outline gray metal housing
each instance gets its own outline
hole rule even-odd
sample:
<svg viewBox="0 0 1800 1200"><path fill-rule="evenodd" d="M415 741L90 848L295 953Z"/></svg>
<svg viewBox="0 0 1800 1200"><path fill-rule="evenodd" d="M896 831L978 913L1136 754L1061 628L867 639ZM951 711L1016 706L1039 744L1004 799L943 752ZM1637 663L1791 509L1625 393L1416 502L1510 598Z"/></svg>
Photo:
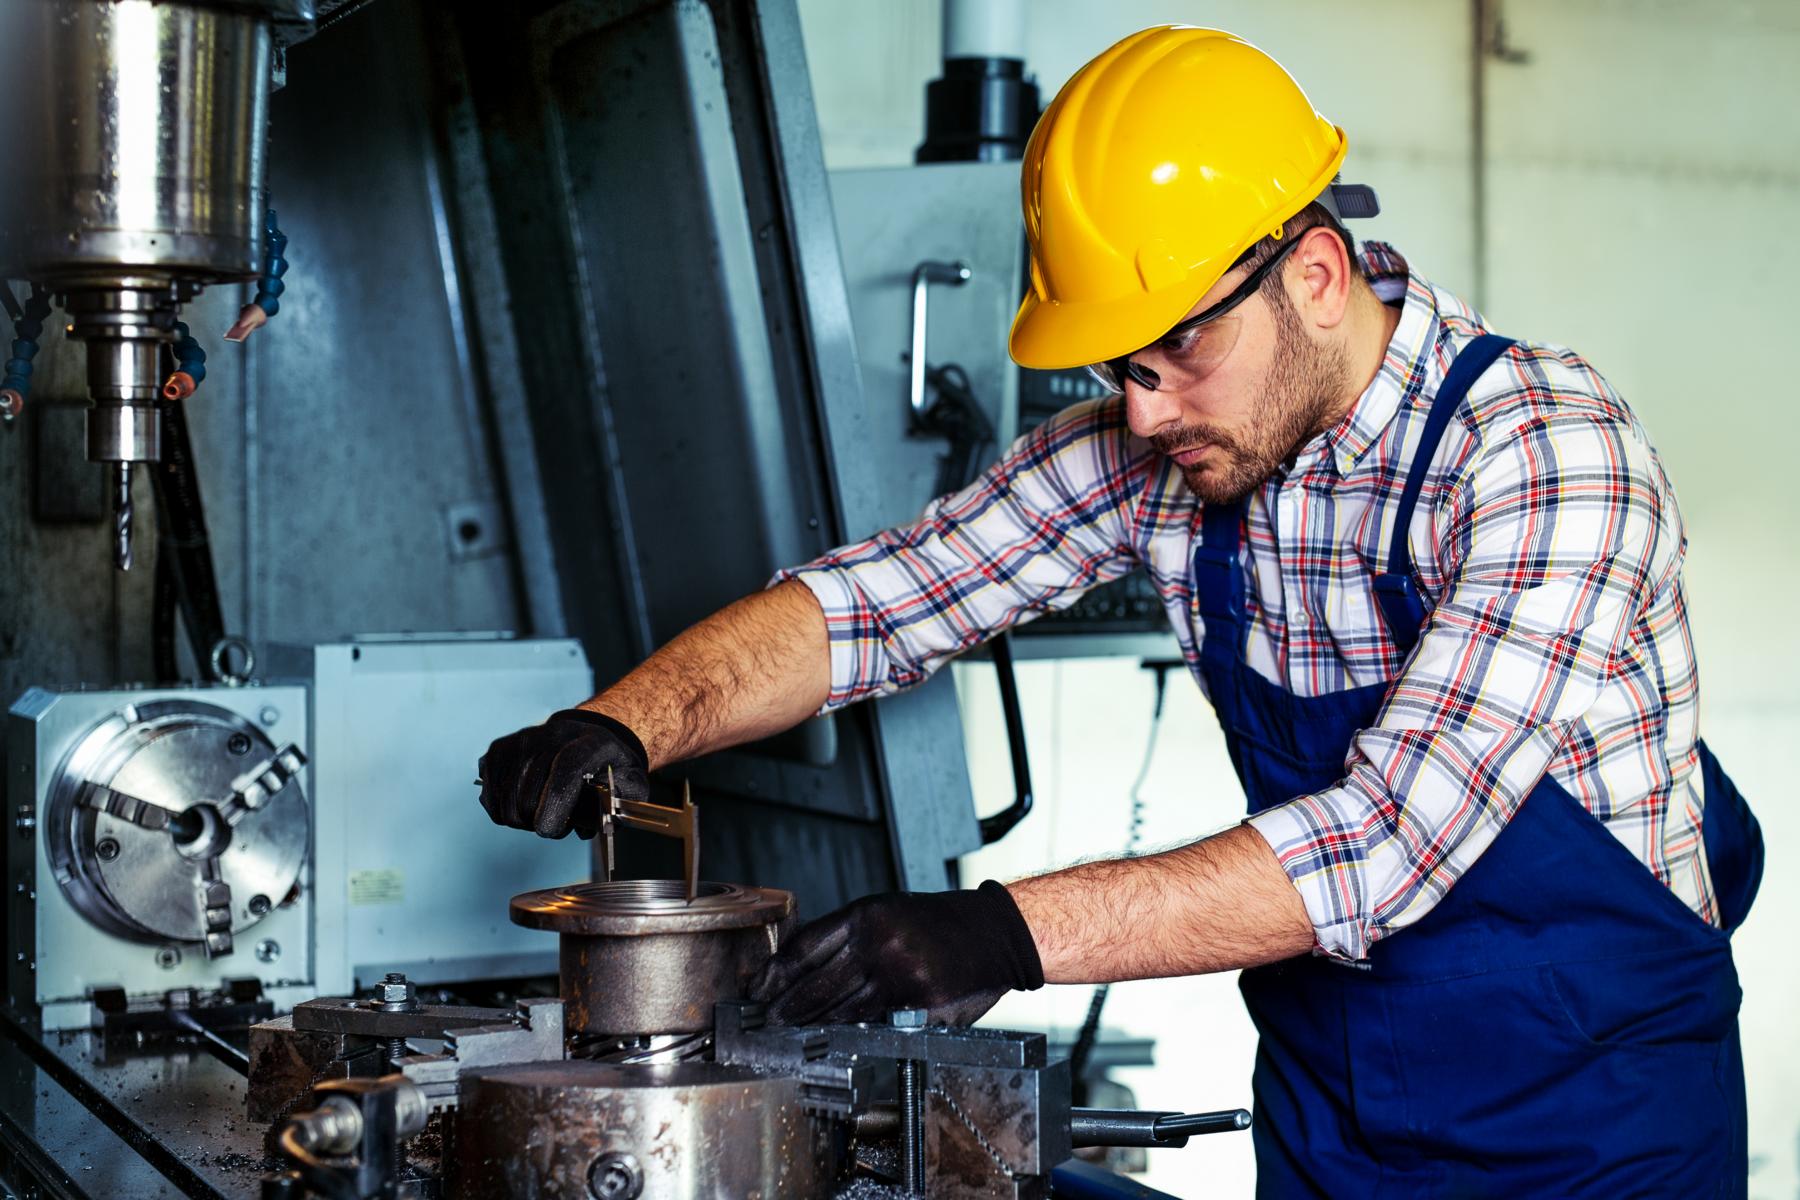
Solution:
<svg viewBox="0 0 1800 1200"><path fill-rule="evenodd" d="M604 683L694 620L761 586L775 570L874 531L916 501L904 479L888 473L863 385L798 22L791 0L527 0L498 19L491 3L382 0L291 50L286 86L271 96L268 178L293 263L280 315L240 349L217 340L249 289L214 286L183 314L210 352L208 378L188 405L227 625L259 646L308 645L372 630L496 630L578 640ZM794 735L683 767L705 812L707 875L794 890L804 916L873 890L946 887L946 864L978 844L952 685L947 676L909 694L810 723ZM0 696L71 681L149 678L150 570L111 571L101 470L81 457L79 348L47 330L31 403L15 436L0 436ZM650 852L631 851L643 874L673 874ZM470 773L486 740L470 740L458 761ZM473 787L444 801L474 809Z"/></svg>
<svg viewBox="0 0 1800 1200"><path fill-rule="evenodd" d="M117 936L83 915L58 884L50 852L49 799L67 754L91 729L124 708L164 701L200 702L239 715L276 744L307 744L308 718L305 690L295 684L262 687L104 690L55 692L33 688L12 705L7 721L7 808L14 831L7 844L8 1004L18 1012L40 1007L44 1029L87 1027L90 1018L88 998L93 987L118 986L135 995L158 994L177 988L214 988L223 978L255 976L284 1007L313 993L312 893L306 888L292 904L277 907L240 939L233 954L208 960L196 943L149 944ZM262 942L273 947L262 960L256 950ZM311 789L303 771L301 786Z"/></svg>

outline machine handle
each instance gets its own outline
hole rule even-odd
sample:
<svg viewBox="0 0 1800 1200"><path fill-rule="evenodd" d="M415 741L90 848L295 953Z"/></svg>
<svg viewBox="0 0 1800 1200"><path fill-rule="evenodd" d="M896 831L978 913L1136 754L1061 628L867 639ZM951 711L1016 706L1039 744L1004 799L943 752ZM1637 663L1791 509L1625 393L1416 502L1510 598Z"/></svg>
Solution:
<svg viewBox="0 0 1800 1200"><path fill-rule="evenodd" d="M913 287L910 365L910 410L914 422L921 420L926 410L926 397L928 288L932 282L961 286L971 278L972 272L967 263L927 260L919 263L912 274Z"/></svg>
<svg viewBox="0 0 1800 1200"><path fill-rule="evenodd" d="M1071 1144L1077 1148L1099 1146L1142 1147L1183 1147L1191 1135L1240 1131L1249 1128L1252 1120L1249 1110L1238 1109L1192 1114L1151 1110L1072 1108L1070 1115Z"/></svg>

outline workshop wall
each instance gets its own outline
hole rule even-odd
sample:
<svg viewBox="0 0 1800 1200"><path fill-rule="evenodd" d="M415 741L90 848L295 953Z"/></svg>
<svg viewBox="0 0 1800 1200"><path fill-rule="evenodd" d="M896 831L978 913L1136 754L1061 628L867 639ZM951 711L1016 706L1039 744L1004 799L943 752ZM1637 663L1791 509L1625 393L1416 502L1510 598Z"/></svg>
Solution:
<svg viewBox="0 0 1800 1200"><path fill-rule="evenodd" d="M1781 117L1800 106L1800 11L1785 0L1744 0L1724 7L1614 0L1386 0L1346 9L1309 0L1107 4L1039 0L1031 5L1028 61L1047 100L1080 63L1121 35L1158 21L1189 21L1237 31L1275 53L1352 139L1345 177L1377 186L1385 213L1366 230L1394 240L1421 270L1479 303L1503 332L1573 345L1609 376L1645 420L1679 488L1690 540L1687 578L1705 689L1703 730L1762 817L1772 856L1756 911L1737 938L1749 1083L1752 1197L1793 1197L1800 1189L1800 1038L1786 1009L1800 989L1782 918L1800 911L1800 880L1783 868L1800 833L1800 816L1785 802L1787 751L1800 718L1800 633L1786 617L1800 588L1800 554L1791 535L1800 507L1782 464L1758 465L1751 447L1786 445L1785 292L1800 252L1780 229L1800 212L1800 127ZM1130 820L1127 792L1147 742L1152 678L1128 658L1023 663L1019 671L1041 809L1003 843L964 860L965 879L1004 878L1124 847ZM828 167L907 164L922 134L924 83L939 74L938 0L869 5L800 0ZM1230 977L1139 982L1113 989L1107 1028L1157 1039L1157 1067L1119 1072L1147 1107L1200 1108L1246 1103L1254 1037ZM1144 845L1176 843L1233 823L1243 803L1210 712L1191 683L1173 678L1144 797ZM1248 1138L1218 1137L1152 1155L1148 1182L1182 1194L1247 1195L1254 1175ZM976 798L985 812L1002 806L1012 785L991 671L957 665ZM1072 1029L1086 1011L1090 988L1066 987L1008 999L995 1014L1002 1021Z"/></svg>

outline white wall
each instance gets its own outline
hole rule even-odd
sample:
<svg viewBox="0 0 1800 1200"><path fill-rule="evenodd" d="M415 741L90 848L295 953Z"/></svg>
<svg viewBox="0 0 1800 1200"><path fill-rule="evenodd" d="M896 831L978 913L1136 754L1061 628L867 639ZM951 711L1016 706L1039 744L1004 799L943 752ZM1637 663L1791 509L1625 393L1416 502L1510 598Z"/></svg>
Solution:
<svg viewBox="0 0 1800 1200"><path fill-rule="evenodd" d="M1795 545L1800 506L1786 461L1793 400L1785 353L1797 343L1784 282L1800 270L1800 243L1789 233L1800 206L1800 8L1787 0L1694 5L1678 0L1503 0L1507 46L1527 61L1487 63L1487 286L1480 300L1499 330L1577 347L1617 384L1647 423L1679 488L1691 542L1687 575L1705 693L1703 731L1760 813L1773 851L1758 909L1735 941L1746 994L1743 1023L1749 1069L1753 1198L1800 1195L1800 1036L1791 1009L1800 992L1788 922L1800 915L1800 877L1785 869L1800 838L1800 814L1785 795L1800 727L1800 551ZM1375 184L1385 208L1371 230L1396 242L1422 271L1460 290L1474 287L1477 248L1471 230L1472 5L1451 0L1374 0L1353 6L1310 0L1183 2L1036 0L1027 56L1047 99L1075 68L1116 38L1154 22L1183 21L1232 29L1276 54L1352 138L1346 178ZM1125 790L1140 761L1151 701L1150 677L1128 660L1022 664L1021 679L1042 809L999 846L970 857L967 878L1014 876L1121 847L1126 833ZM922 135L923 84L937 73L939 0L799 0L829 167L906 164ZM1149 1107L1219 1107L1246 1102L1253 1038L1229 978L1132 983L1114 989L1107 1025L1159 1038L1158 1067L1124 1075ZM1243 804L1210 713L1186 679L1172 677L1161 744L1147 786L1150 844L1182 841L1231 823ZM1249 1195L1249 1139L1223 1135L1153 1155L1149 1182L1182 1195ZM1002 806L1012 788L992 682L985 666L957 666L973 777L982 811ZM1057 988L1008 1000L995 1016L1017 1024L1074 1026L1086 1010L1087 988Z"/></svg>

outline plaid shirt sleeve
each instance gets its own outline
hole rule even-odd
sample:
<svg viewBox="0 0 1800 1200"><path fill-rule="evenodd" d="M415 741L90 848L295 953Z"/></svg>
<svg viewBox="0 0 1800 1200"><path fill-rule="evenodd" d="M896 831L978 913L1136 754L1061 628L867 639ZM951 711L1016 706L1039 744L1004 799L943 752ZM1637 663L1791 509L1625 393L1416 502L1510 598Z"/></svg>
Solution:
<svg viewBox="0 0 1800 1200"><path fill-rule="evenodd" d="M1020 440L970 487L932 502L915 523L833 551L809 564L779 573L771 583L797 578L814 592L826 616L831 656L831 686L822 712L917 685L950 658L1011 625L1072 604L1084 590L1128 573L1137 557L1135 508L1153 464L1153 453L1126 430L1122 404L1101 400L1073 406Z"/></svg>
<svg viewBox="0 0 1800 1200"><path fill-rule="evenodd" d="M1566 746L1578 717L1590 729L1603 687L1630 669L1652 595L1673 585L1683 551L1679 517L1654 453L1629 413L1601 398L1538 398L1508 434L1471 449L1430 519L1437 567L1423 579L1438 601L1373 727L1355 736L1340 784L1277 806L1251 818L1304 898L1320 952L1345 960L1362 960L1374 942L1422 917L1491 843L1562 750L1592 762L1601 745Z"/></svg>

